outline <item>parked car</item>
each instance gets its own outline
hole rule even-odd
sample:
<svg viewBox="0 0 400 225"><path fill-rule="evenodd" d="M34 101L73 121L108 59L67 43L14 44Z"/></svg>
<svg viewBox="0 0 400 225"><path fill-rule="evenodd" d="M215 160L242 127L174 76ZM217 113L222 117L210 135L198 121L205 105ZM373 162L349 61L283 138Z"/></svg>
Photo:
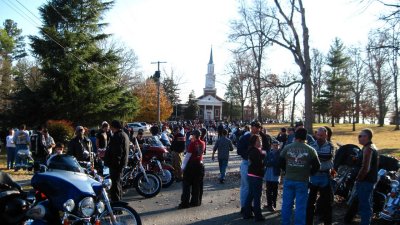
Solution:
<svg viewBox="0 0 400 225"><path fill-rule="evenodd" d="M147 127L147 130L150 130L151 125L146 123L147 122L136 122L142 125L143 126Z"/></svg>
<svg viewBox="0 0 400 225"><path fill-rule="evenodd" d="M149 130L147 126L140 124L142 123L135 122L133 123L127 123L128 127L132 129L135 132L137 132L141 130L142 131L147 131Z"/></svg>

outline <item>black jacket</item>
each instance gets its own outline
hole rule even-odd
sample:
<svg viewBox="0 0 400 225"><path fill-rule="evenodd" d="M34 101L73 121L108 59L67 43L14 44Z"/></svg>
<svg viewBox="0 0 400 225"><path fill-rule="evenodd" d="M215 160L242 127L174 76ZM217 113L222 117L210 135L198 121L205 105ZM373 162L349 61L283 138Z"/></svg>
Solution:
<svg viewBox="0 0 400 225"><path fill-rule="evenodd" d="M262 141L262 150L269 151L271 148L272 141L272 137L268 134L266 134L261 131L259 133L260 137L261 135Z"/></svg>
<svg viewBox="0 0 400 225"><path fill-rule="evenodd" d="M109 170L117 171L121 172L123 168L127 165L128 161L129 149L129 142L130 144L129 138L127 134L121 130L120 130L116 132L115 132L111 138L110 141L108 148L107 148L104 160L105 164L111 169Z"/></svg>
<svg viewBox="0 0 400 225"><path fill-rule="evenodd" d="M260 150L254 147L250 147L248 153L249 164L248 169L248 174L252 174L257 176L262 177L264 176L264 168L263 161L264 157L260 151Z"/></svg>
<svg viewBox="0 0 400 225"><path fill-rule="evenodd" d="M80 137L76 136L70 141L68 145L68 149L67 154L70 155L74 156L78 161L88 161L90 160L89 155L84 155L84 151L87 150L89 154L90 153L92 152L92 145L91 140L85 137L84 136L82 140Z"/></svg>
<svg viewBox="0 0 400 225"><path fill-rule="evenodd" d="M171 145L171 150L176 152L181 153L185 150L185 136L183 134L179 133L177 133L174 137L172 142Z"/></svg>

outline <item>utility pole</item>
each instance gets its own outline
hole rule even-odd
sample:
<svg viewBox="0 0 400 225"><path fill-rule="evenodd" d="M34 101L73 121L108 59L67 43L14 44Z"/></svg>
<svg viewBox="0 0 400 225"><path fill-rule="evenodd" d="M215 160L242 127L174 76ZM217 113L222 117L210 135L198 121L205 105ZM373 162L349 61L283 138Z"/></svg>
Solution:
<svg viewBox="0 0 400 225"><path fill-rule="evenodd" d="M155 62L151 62L151 64L157 64L157 72L156 70L154 76L157 80L157 102L158 118L157 116L158 120L159 129L161 130L160 112L160 65L161 63L165 63L167 62L162 62L159 61Z"/></svg>

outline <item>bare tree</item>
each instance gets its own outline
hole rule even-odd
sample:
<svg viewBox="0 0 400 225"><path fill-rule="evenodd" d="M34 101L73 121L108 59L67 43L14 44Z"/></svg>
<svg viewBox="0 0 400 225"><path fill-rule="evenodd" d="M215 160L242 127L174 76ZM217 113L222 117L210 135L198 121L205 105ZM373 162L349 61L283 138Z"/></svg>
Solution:
<svg viewBox="0 0 400 225"><path fill-rule="evenodd" d="M262 122L262 98L261 100L262 93L261 78L262 62L265 56L265 50L267 46L271 44L270 36L272 36L272 31L273 21L267 16L271 13L266 5L266 0L255 0L251 7L246 6L246 4L242 1L239 11L240 19L232 22L231 26L232 32L229 36L230 40L241 44L240 48L237 52L250 52L256 66L255 74L253 74L253 87L255 94L258 116L258 120Z"/></svg>
<svg viewBox="0 0 400 225"><path fill-rule="evenodd" d="M398 75L399 71L398 64L398 59L400 44L400 37L399 33L400 25L399 23L395 24L392 24L391 29L387 32L391 32L389 34L389 43L390 41L392 46L393 47L389 48L390 52L390 63L389 63L391 74L393 79L394 91L394 101L395 105L394 114L394 118L395 130L400 130L399 123L399 116L398 95Z"/></svg>
<svg viewBox="0 0 400 225"><path fill-rule="evenodd" d="M304 85L305 105L304 103L305 115L305 128L310 132L312 132L313 113L312 102L313 102L311 72L310 46L309 45L309 30L306 23L306 14L302 0L289 0L287 4L283 5L280 0L274 0L275 5L270 12L278 11L275 13L270 13L269 15L273 20L277 29L276 33L264 33L267 39L287 50L292 54L296 63L299 67L302 78L302 82Z"/></svg>
<svg viewBox="0 0 400 225"><path fill-rule="evenodd" d="M317 49L312 49L312 55L311 59L312 73L311 73L313 85L313 102L314 102L321 97L321 92L323 87L324 81L323 71L322 69L324 65L324 58L323 53L322 53ZM318 113L318 123L321 123L321 115L322 114ZM316 111L314 105L314 112Z"/></svg>
<svg viewBox="0 0 400 225"><path fill-rule="evenodd" d="M244 105L247 100L250 96L251 82L254 72L255 74L256 67L254 63L246 52L240 53L242 52L234 52L234 61L229 64L229 72L231 76L227 90L228 95L233 99L238 100L241 108L241 120L244 121Z"/></svg>
<svg viewBox="0 0 400 225"><path fill-rule="evenodd" d="M369 37L369 42L367 48L367 61L369 72L370 78L374 86L376 92L378 107L378 122L379 126L383 126L385 117L388 111L387 103L390 93L392 90L390 79L390 76L387 70L386 65L387 61L389 60L388 56L388 52L387 48L384 48L388 39L387 33L383 31L378 30L371 33Z"/></svg>
<svg viewBox="0 0 400 225"><path fill-rule="evenodd" d="M355 122L359 124L360 111L361 97L365 90L367 86L368 79L367 78L367 72L362 54L361 53L361 49L357 47L354 47L350 48L348 53L351 60L349 64L348 71L349 80L350 80L352 84L350 87L351 87L351 91L354 96L354 100L355 106L354 105L355 113Z"/></svg>
<svg viewBox="0 0 400 225"><path fill-rule="evenodd" d="M299 93L302 89L303 88L303 84L299 84L294 88L293 93L292 105L291 118L291 125L289 126L293 127L294 125L294 117L296 102L296 98Z"/></svg>

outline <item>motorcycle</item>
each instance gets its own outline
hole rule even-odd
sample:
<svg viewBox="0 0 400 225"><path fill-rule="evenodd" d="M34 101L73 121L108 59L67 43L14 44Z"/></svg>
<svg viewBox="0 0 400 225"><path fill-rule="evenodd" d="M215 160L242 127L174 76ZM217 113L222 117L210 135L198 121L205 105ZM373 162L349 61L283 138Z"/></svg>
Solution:
<svg viewBox="0 0 400 225"><path fill-rule="evenodd" d="M341 197L346 200L347 200L350 195L353 188L354 182L359 170L359 166L357 165L359 158L359 154L361 153L361 149L357 146L352 144L345 145L340 145L339 149L336 152L334 160L334 168L337 172L337 176L333 180L333 188L334 194Z"/></svg>
<svg viewBox="0 0 400 225"><path fill-rule="evenodd" d="M121 180L123 189L134 187L139 194L146 198L150 198L156 196L160 192L162 184L161 178L154 173L150 171L146 171L146 170L142 163L142 153L139 146L136 141L136 150L130 149L128 159L128 165L123 170Z"/></svg>
<svg viewBox="0 0 400 225"><path fill-rule="evenodd" d="M6 225L23 225L26 219L25 214L29 208L32 202L28 200L29 194L23 191L20 185L13 181L11 177L6 173L0 171L0 218L1 224Z"/></svg>
<svg viewBox="0 0 400 225"><path fill-rule="evenodd" d="M141 220L137 212L125 202L110 202L106 191L110 189L112 184L110 179L103 179L93 171L92 176L86 173L85 169L81 167L74 157L62 154L52 157L47 166L41 165L41 172L37 173L32 177L31 184L36 192L35 204L27 211L26 216L31 219L28 225L49 224L53 225L62 224L111 224L115 225L120 224L141 224Z"/></svg>
<svg viewBox="0 0 400 225"><path fill-rule="evenodd" d="M385 197L387 197L383 209L379 214L379 218L380 224L395 224L399 225L400 223L400 193L399 178L392 174L391 178L392 178L390 185L391 189L389 194Z"/></svg>
<svg viewBox="0 0 400 225"><path fill-rule="evenodd" d="M397 179L395 175L396 171L387 171L393 169L398 170L398 161L394 160L390 157L382 155L380 155L380 159L383 159L379 163L378 177L377 182L374 187L372 199L373 209L373 213L378 216L384 209L387 198L387 194L391 192L391 183L393 179ZM350 223L358 212L358 200L356 196L356 188L357 187L353 186L351 193L347 201L347 203L349 206L345 214L344 218L345 222Z"/></svg>
<svg viewBox="0 0 400 225"><path fill-rule="evenodd" d="M142 153L143 157L142 162L147 171L150 171L156 174L161 178L162 186L164 188L171 186L175 180L174 172L174 168L169 164L165 161L169 160L169 153L164 146L157 146L145 144L144 143Z"/></svg>
<svg viewBox="0 0 400 225"><path fill-rule="evenodd" d="M21 149L17 151L16 158L16 163L14 169L14 171L18 171L20 169L31 171L33 170L34 164L34 159L33 159L31 151L28 149Z"/></svg>

